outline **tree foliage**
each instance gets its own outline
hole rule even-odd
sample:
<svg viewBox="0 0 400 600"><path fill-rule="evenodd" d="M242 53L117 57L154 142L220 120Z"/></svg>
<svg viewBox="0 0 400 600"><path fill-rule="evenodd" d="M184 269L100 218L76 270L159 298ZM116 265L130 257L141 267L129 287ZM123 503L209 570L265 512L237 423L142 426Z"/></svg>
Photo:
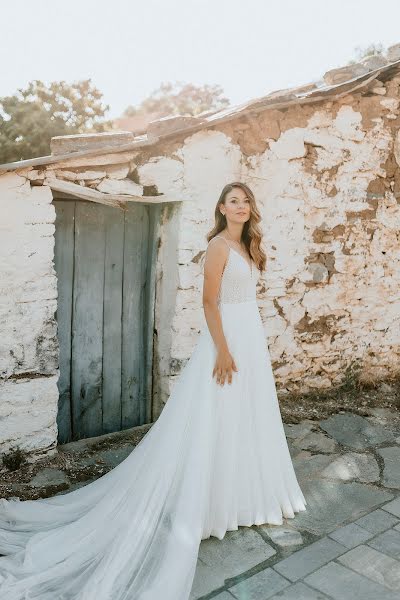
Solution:
<svg viewBox="0 0 400 600"><path fill-rule="evenodd" d="M0 163L10 162L33 157L48 155L50 151L50 141L53 136L82 133L90 131L95 132L103 131L111 128L110 122L102 120L109 106L102 104L102 94L88 79L69 84L64 81L54 82L47 86L42 81L36 80L29 83L26 89L19 89L14 95L0 98Z"/></svg>
<svg viewBox="0 0 400 600"><path fill-rule="evenodd" d="M221 86L217 85L210 85L198 86L189 83L185 84L181 82L172 83L168 82L162 84L137 106L129 106L124 112L124 116L135 116L141 114L149 114L156 113L162 116L176 115L189 116L196 116L205 111L215 111L229 106L229 100L223 96L223 90Z"/></svg>

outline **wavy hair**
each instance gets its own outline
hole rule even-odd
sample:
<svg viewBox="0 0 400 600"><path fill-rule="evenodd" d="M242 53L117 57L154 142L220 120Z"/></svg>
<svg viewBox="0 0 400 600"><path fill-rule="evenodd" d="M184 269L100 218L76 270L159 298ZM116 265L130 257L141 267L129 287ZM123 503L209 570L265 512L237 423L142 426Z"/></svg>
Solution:
<svg viewBox="0 0 400 600"><path fill-rule="evenodd" d="M226 217L220 212L220 205L225 203L226 195L235 188L241 188L250 200L250 219L244 224L242 232L241 240L245 245L251 257L260 271L265 271L267 261L265 252L261 246L262 242L262 232L259 223L261 220L261 215L258 209L254 195L250 188L245 184L241 182L233 182L224 186L216 205L215 210L215 223L213 228L206 236L208 242L225 228L227 224Z"/></svg>

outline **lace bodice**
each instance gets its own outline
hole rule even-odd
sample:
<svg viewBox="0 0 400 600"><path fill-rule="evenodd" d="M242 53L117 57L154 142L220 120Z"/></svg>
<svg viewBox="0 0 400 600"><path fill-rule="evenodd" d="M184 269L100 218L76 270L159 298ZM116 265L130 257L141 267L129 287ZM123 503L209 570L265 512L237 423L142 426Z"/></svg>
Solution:
<svg viewBox="0 0 400 600"><path fill-rule="evenodd" d="M256 284L259 277L260 273L253 260L251 260L251 267L246 259L239 252L232 248L226 239L222 236L217 235L208 243L211 244L215 238L221 238L225 241L229 248L229 254L221 279L221 283L218 295L218 304L227 304L245 302L251 300L256 300Z"/></svg>

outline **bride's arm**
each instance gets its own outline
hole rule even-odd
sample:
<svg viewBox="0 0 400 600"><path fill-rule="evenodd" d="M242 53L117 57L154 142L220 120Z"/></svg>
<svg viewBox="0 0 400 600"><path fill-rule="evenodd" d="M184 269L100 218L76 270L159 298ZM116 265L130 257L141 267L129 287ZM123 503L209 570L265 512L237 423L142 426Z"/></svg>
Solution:
<svg viewBox="0 0 400 600"><path fill-rule="evenodd" d="M224 241L217 239L208 245L204 266L203 303L203 308L208 328L213 339L217 350L217 360L212 374L217 374L217 383L224 384L226 377L231 384L232 376L232 370L237 370L234 360L230 354L225 336L223 330L221 318L217 302L222 275L229 253L229 249Z"/></svg>

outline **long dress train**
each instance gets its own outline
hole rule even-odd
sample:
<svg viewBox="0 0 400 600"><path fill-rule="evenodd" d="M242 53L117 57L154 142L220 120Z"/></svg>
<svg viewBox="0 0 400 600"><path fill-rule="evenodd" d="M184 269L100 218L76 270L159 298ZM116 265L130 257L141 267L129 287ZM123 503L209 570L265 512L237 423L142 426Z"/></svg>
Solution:
<svg viewBox="0 0 400 600"><path fill-rule="evenodd" d="M183 369L159 418L126 459L99 479L77 490L50 498L28 501L0 499L0 559L0 599L9 600L187 600L190 594L201 540L213 536L222 539L227 531L262 523L282 524L282 518L293 518L297 512L306 510L306 502L295 475L283 427L265 335L256 299L256 283L260 273L252 260L251 264L231 247L219 290L219 306L224 333L238 369L233 375L231 384L218 385L212 375L216 354L215 346L205 321L192 355Z"/></svg>

